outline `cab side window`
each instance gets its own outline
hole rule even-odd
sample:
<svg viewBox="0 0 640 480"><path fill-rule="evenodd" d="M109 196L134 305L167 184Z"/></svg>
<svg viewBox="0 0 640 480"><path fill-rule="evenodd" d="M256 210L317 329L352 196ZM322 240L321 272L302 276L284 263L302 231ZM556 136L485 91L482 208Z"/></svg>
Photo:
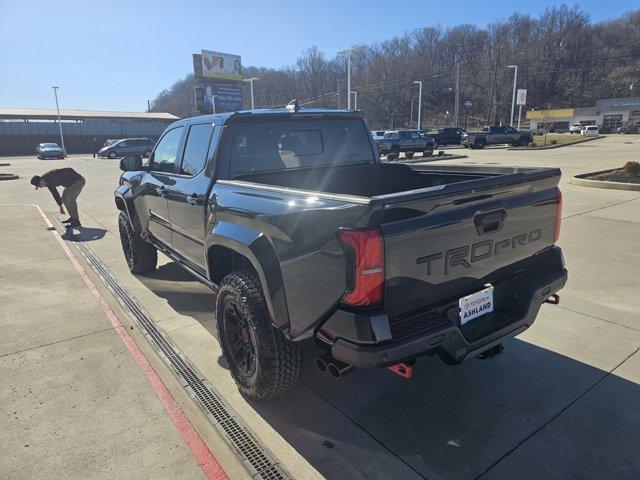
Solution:
<svg viewBox="0 0 640 480"><path fill-rule="evenodd" d="M197 124L190 127L184 151L181 169L182 174L194 176L199 173L206 165L209 143L213 127L209 122L208 124Z"/></svg>
<svg viewBox="0 0 640 480"><path fill-rule="evenodd" d="M166 133L159 142L154 150L151 165L151 170L163 172L174 173L176 161L184 129L184 127L178 127Z"/></svg>

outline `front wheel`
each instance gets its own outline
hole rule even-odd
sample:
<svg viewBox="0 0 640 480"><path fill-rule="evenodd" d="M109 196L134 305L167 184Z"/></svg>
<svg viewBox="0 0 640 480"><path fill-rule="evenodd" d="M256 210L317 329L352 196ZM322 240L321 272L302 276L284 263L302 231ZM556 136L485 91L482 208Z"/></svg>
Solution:
<svg viewBox="0 0 640 480"><path fill-rule="evenodd" d="M433 145L429 146L427 146L423 152L423 157L429 157L433 156Z"/></svg>
<svg viewBox="0 0 640 480"><path fill-rule="evenodd" d="M130 271L135 274L140 274L149 272L155 269L157 264L157 251L155 247L141 238L139 234L134 231L127 217L124 212L120 212L118 221L121 244Z"/></svg>
<svg viewBox="0 0 640 480"><path fill-rule="evenodd" d="M479 139L474 142L474 148L477 149L483 149L485 146L485 142Z"/></svg>
<svg viewBox="0 0 640 480"><path fill-rule="evenodd" d="M237 271L226 276L221 282L216 301L216 324L218 335L224 358L241 393L249 397L261 400L273 398L283 393L292 387L302 372L302 351L297 344L289 340L278 330L272 326L259 279L253 274L246 271Z"/></svg>
<svg viewBox="0 0 640 480"><path fill-rule="evenodd" d="M405 157L408 159L412 159L414 155L414 152L410 151L411 152L405 152Z"/></svg>

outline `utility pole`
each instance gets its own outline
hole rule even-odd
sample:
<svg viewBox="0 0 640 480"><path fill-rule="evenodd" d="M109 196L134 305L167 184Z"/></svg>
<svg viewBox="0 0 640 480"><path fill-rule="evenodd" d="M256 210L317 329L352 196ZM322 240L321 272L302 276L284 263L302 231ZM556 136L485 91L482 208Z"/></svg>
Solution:
<svg viewBox="0 0 640 480"><path fill-rule="evenodd" d="M454 122L454 127L459 127L459 105L460 83L460 62L458 57L456 60L456 75L455 98Z"/></svg>
<svg viewBox="0 0 640 480"><path fill-rule="evenodd" d="M419 90L418 111L418 116L417 129L420 130L421 128L421 118L422 90L422 81L415 81L412 83L420 85L419 86Z"/></svg>
<svg viewBox="0 0 640 480"><path fill-rule="evenodd" d="M517 74L518 70L518 66L516 65L508 65L508 68L513 68L514 70L514 79L513 86L512 101L510 119L510 126L513 127L514 115L515 106L516 94Z"/></svg>
<svg viewBox="0 0 640 480"><path fill-rule="evenodd" d="M338 80L337 85L337 95L336 93L337 99L337 108L340 109L340 83Z"/></svg>
<svg viewBox="0 0 640 480"><path fill-rule="evenodd" d="M63 152L64 156L66 153L64 142L63 134L61 124L61 120L60 116L58 100L57 91L59 87L57 86L53 86L54 93L55 97L57 113L59 129L61 141L61 145Z"/></svg>
<svg viewBox="0 0 640 480"><path fill-rule="evenodd" d="M149 112L151 111L150 100L147 100L148 108L148 112Z"/></svg>
<svg viewBox="0 0 640 480"><path fill-rule="evenodd" d="M242 80L245 82L249 82L250 84L251 104L251 110L255 109L254 100L254 89L253 82L260 79L257 77L250 77L252 78Z"/></svg>

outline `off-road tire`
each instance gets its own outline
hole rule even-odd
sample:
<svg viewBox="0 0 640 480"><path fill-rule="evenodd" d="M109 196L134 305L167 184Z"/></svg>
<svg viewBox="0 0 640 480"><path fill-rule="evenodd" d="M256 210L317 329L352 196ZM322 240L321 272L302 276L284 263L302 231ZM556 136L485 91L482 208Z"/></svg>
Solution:
<svg viewBox="0 0 640 480"><path fill-rule="evenodd" d="M135 274L141 274L149 272L155 269L157 264L157 251L155 247L141 238L133 229L127 217L124 212L120 212L118 223L119 227L120 238L125 258L131 272Z"/></svg>
<svg viewBox="0 0 640 480"><path fill-rule="evenodd" d="M260 400L273 398L287 391L294 385L301 373L303 356L301 348L295 343L290 341L278 330L272 326L259 279L253 274L246 271L236 271L227 275L221 282L216 301L216 329L225 360L240 392L245 396ZM225 322L224 318L225 306L230 301L235 302L248 326L250 340L254 350L255 369L247 376L240 372L230 353L231 349L225 333Z"/></svg>
<svg viewBox="0 0 640 480"><path fill-rule="evenodd" d="M396 146L394 148L393 146L387 155L387 159L390 160L395 160L399 159L400 153L400 148Z"/></svg>

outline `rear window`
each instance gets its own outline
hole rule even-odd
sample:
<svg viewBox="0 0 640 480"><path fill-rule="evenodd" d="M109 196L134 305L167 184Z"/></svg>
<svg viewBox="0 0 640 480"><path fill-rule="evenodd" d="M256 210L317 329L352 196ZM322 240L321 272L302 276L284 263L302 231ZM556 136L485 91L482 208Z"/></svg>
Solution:
<svg viewBox="0 0 640 480"><path fill-rule="evenodd" d="M235 128L230 163L230 173L231 177L245 173L351 163L373 162L374 158L370 142L370 134L361 119L304 119L296 118L291 120L277 121L262 120L258 122L238 123Z"/></svg>

